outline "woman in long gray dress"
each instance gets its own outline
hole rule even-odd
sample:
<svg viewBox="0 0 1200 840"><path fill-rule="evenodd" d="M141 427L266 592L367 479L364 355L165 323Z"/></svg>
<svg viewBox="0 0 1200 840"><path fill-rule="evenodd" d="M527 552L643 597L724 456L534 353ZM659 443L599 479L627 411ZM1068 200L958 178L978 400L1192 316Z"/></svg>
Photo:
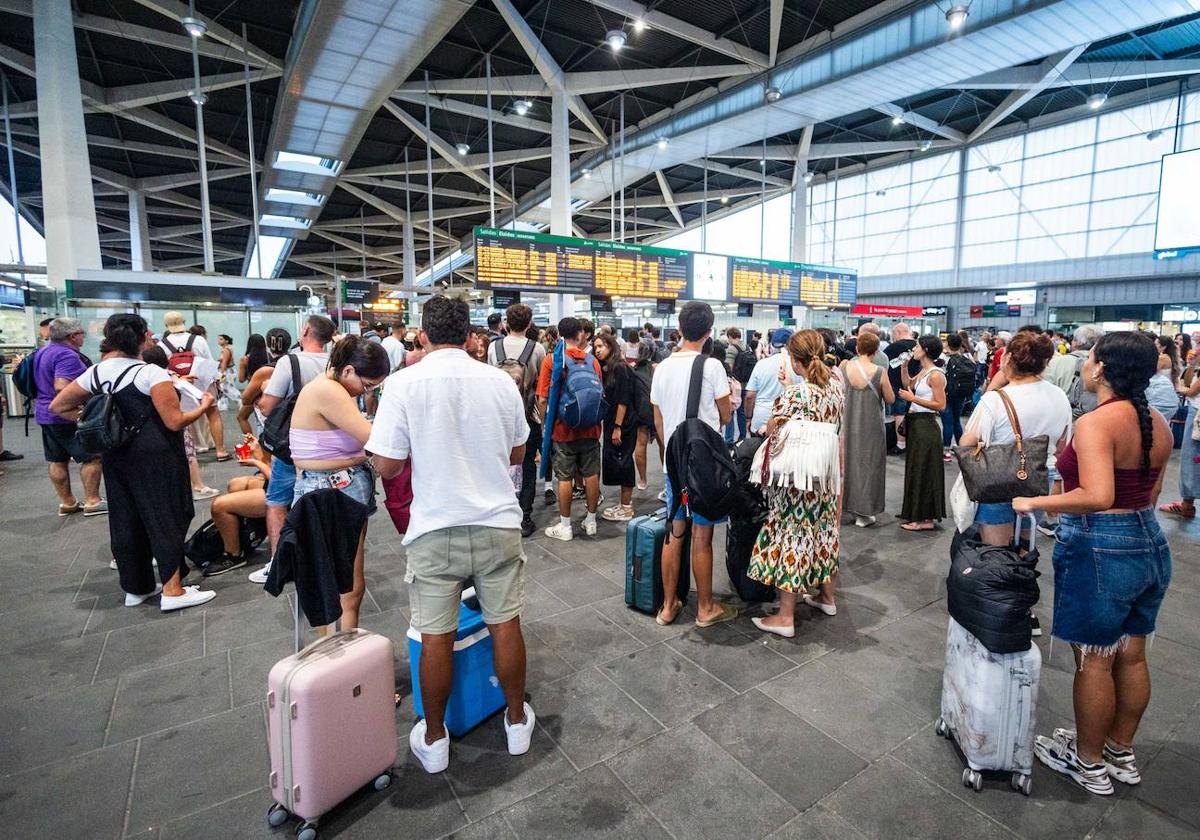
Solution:
<svg viewBox="0 0 1200 840"><path fill-rule="evenodd" d="M855 344L856 358L841 362L841 372L846 384L845 406L843 415L845 470L843 510L855 516L855 524L860 527L870 526L877 520L875 515L885 510L886 440L882 405L894 402L894 395L885 370L873 361L879 347L879 338L872 333L860 330Z"/></svg>

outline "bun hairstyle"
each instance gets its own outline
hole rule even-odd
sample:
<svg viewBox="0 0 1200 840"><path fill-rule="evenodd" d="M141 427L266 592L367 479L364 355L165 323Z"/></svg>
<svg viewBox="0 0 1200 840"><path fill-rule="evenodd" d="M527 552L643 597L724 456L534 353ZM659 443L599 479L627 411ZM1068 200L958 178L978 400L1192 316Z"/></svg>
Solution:
<svg viewBox="0 0 1200 840"><path fill-rule="evenodd" d="M824 361L826 346L823 336L813 328L797 331L788 341L787 350L792 359L803 371L804 378L813 384L822 387L828 384L831 376L830 371Z"/></svg>
<svg viewBox="0 0 1200 840"><path fill-rule="evenodd" d="M389 357L380 343L366 340L358 335L347 335L336 343L330 355L329 366L338 379L344 367L349 366L361 377L374 379L386 376L391 370Z"/></svg>
<svg viewBox="0 0 1200 840"><path fill-rule="evenodd" d="M931 362L935 362L943 355L943 345L941 339L935 335L921 335L916 341Z"/></svg>
<svg viewBox="0 0 1200 840"><path fill-rule="evenodd" d="M1010 365L1014 373L1023 376L1036 376L1042 374L1055 353L1054 344L1050 337L1044 333L1035 333L1027 330L1017 332L1007 346L1004 357L1004 363Z"/></svg>
<svg viewBox="0 0 1200 840"><path fill-rule="evenodd" d="M1096 361L1103 364L1103 376L1116 397L1130 400L1135 409L1139 424L1143 454L1142 473L1148 475L1150 467L1150 453L1153 442L1153 423L1145 392L1151 378L1156 372L1159 353L1153 339L1141 332L1116 332L1106 334L1098 340L1093 349Z"/></svg>

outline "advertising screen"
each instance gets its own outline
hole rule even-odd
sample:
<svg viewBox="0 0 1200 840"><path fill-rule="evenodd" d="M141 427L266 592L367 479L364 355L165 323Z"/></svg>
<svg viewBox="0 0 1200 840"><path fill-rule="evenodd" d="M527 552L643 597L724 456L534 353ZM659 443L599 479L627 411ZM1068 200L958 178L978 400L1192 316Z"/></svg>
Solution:
<svg viewBox="0 0 1200 840"><path fill-rule="evenodd" d="M1161 252L1200 248L1200 192L1196 186L1200 181L1200 149L1166 155L1162 158L1155 243L1155 252L1160 256L1169 256Z"/></svg>

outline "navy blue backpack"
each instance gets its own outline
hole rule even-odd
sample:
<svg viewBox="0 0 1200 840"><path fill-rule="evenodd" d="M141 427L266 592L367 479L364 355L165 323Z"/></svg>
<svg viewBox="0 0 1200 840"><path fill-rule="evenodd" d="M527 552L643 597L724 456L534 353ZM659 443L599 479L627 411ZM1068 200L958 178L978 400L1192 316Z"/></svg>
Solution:
<svg viewBox="0 0 1200 840"><path fill-rule="evenodd" d="M576 428L587 428L601 424L607 412L607 406L603 394L603 385L596 371L591 354L587 354L581 359L573 358L567 353L564 358L565 375L563 376L557 416L565 425Z"/></svg>

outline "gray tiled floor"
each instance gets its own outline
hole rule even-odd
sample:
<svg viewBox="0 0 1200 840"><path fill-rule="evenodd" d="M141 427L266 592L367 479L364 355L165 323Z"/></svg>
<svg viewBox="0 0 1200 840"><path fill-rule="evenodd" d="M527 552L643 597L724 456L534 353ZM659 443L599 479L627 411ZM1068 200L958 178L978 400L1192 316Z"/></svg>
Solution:
<svg viewBox="0 0 1200 840"><path fill-rule="evenodd" d="M322 836L344 838L827 838L1099 838L1200 837L1200 523L1164 522L1174 551L1175 577L1150 654L1155 691L1138 742L1146 782L1102 800L1037 767L1031 800L1013 793L997 778L977 794L960 785L961 760L949 743L934 736L944 644L944 582L949 536L900 533L888 515L873 529L844 528L842 600L837 618L801 613L795 640L761 637L748 621L695 630L690 609L677 626L663 628L623 605L623 526L601 522L598 537L562 544L539 536L527 542L529 690L540 721L531 754L511 760L496 718L453 744L451 772L430 778L408 758L405 739L412 718L403 550L383 515L370 526L363 625L396 639L402 744L395 782L386 793L362 792L322 821ZM204 609L162 616L153 604L127 610L108 562L106 520L57 517L39 451L10 424L6 443L29 456L0 475L0 787L0 822L6 836L25 838L258 838L271 836L263 818L268 803L263 696L267 669L291 648L290 606L258 592L240 573L209 582L219 596ZM1043 669L1038 730L1071 723L1071 664L1061 645ZM888 467L890 508L898 509L903 465L893 458ZM207 483L219 486L239 468L205 463ZM1052 580L1045 574L1040 612L1048 627ZM651 510L657 485L634 498L640 510ZM717 587L727 589L718 530ZM553 514L538 498L537 519L547 525ZM1172 466L1164 496L1174 493L1177 470ZM206 517L207 503L198 503L196 524Z"/></svg>

